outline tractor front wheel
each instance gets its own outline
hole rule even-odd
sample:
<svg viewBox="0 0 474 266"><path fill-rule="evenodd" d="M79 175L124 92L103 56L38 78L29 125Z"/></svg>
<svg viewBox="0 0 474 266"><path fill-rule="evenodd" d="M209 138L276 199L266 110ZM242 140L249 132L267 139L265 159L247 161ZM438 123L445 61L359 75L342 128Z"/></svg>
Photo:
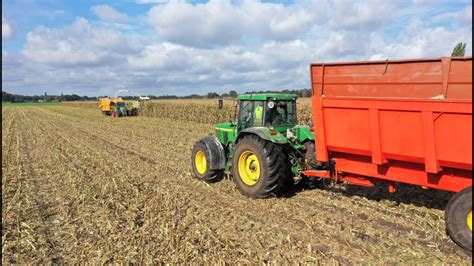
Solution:
<svg viewBox="0 0 474 266"><path fill-rule="evenodd" d="M460 246L467 250L472 251L472 186L461 191L456 193L450 200L446 208L445 215L445 220L447 232L451 239Z"/></svg>
<svg viewBox="0 0 474 266"><path fill-rule="evenodd" d="M210 162L211 154L212 150L208 149L205 143L199 140L193 147L192 156L192 163L194 175L196 179L206 182L213 182L217 181L221 179L223 175L223 170L211 170L209 166L210 166ZM214 153L213 156L217 156Z"/></svg>
<svg viewBox="0 0 474 266"><path fill-rule="evenodd" d="M253 135L249 135L240 140L237 145L232 164L232 175L237 188L243 195L253 198L264 198L275 195L281 194L288 183L289 173L289 166L288 159L281 146L265 140Z"/></svg>

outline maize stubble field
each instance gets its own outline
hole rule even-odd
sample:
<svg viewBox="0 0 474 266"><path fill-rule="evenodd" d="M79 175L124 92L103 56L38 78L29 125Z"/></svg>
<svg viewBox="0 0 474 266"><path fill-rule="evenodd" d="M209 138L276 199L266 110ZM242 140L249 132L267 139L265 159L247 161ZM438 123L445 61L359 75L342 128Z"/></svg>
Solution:
<svg viewBox="0 0 474 266"><path fill-rule="evenodd" d="M155 115L148 109L148 116L114 118L101 115L96 105L77 107L70 105L43 107L2 107L2 263L68 263L89 262L94 263L127 262L138 263L231 262L252 264L269 262L286 263L290 262L371 263L438 263L471 264L471 255L454 244L445 233L444 212L450 193L404 186L391 196L384 187L365 189L351 186L332 189L311 189L299 184L286 197L254 200L243 197L236 189L232 180L227 179L209 185L192 178L190 153L194 143L198 138L213 133L215 118L206 118L205 114L181 114L178 102L167 101L168 114ZM197 103L205 105L202 110L215 110L215 104ZM178 110L168 110L173 104ZM307 109L308 102L300 106Z"/></svg>

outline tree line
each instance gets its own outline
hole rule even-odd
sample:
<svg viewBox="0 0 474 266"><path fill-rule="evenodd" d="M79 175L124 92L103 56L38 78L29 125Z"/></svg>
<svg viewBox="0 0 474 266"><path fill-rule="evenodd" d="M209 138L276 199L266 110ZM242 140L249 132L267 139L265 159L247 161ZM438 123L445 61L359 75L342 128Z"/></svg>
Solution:
<svg viewBox="0 0 474 266"><path fill-rule="evenodd" d="M46 93L43 95L36 95L32 96L26 95L12 94L2 90L2 102L20 103L23 102L50 102L73 101L79 101L96 100L96 97L80 96L76 94L49 95Z"/></svg>
<svg viewBox="0 0 474 266"><path fill-rule="evenodd" d="M25 102L51 102L74 101L94 101L106 96L91 97L87 96L80 96L76 94L49 95L46 93L43 95L38 95L30 96L26 95L12 94L2 90L2 102L20 103ZM238 94L235 90L232 90L227 93L222 93L210 92L205 95L192 94L184 96L170 95L163 95L159 96L153 95L146 95L151 99L203 99L226 98L236 98ZM279 91L275 90L259 91L249 91L244 94L257 93L287 93L296 94L300 97L311 97L311 89L302 89L300 90L285 90ZM125 100L137 100L139 96L120 96Z"/></svg>

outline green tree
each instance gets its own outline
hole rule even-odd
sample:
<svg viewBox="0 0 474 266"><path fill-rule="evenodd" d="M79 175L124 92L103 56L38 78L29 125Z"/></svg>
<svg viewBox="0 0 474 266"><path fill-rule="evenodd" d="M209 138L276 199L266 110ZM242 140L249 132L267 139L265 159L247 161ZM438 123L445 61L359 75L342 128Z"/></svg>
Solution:
<svg viewBox="0 0 474 266"><path fill-rule="evenodd" d="M237 92L235 90L231 90L230 92L229 90L229 96L233 98L236 98L237 96Z"/></svg>
<svg viewBox="0 0 474 266"><path fill-rule="evenodd" d="M219 97L219 94L214 92L209 92L207 96L207 98L215 98Z"/></svg>
<svg viewBox="0 0 474 266"><path fill-rule="evenodd" d="M465 55L466 45L466 43L462 43L462 42L456 45L453 50L451 56L456 57L461 57Z"/></svg>

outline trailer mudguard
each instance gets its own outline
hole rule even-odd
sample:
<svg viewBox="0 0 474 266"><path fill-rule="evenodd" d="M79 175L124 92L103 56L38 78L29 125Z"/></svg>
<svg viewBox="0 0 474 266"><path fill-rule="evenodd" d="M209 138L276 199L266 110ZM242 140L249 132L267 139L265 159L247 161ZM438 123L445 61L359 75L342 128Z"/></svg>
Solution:
<svg viewBox="0 0 474 266"><path fill-rule="evenodd" d="M200 141L204 143L209 152L209 169L214 170L220 170L225 169L225 161L226 161L224 149L217 137L211 136L207 136L200 139Z"/></svg>

